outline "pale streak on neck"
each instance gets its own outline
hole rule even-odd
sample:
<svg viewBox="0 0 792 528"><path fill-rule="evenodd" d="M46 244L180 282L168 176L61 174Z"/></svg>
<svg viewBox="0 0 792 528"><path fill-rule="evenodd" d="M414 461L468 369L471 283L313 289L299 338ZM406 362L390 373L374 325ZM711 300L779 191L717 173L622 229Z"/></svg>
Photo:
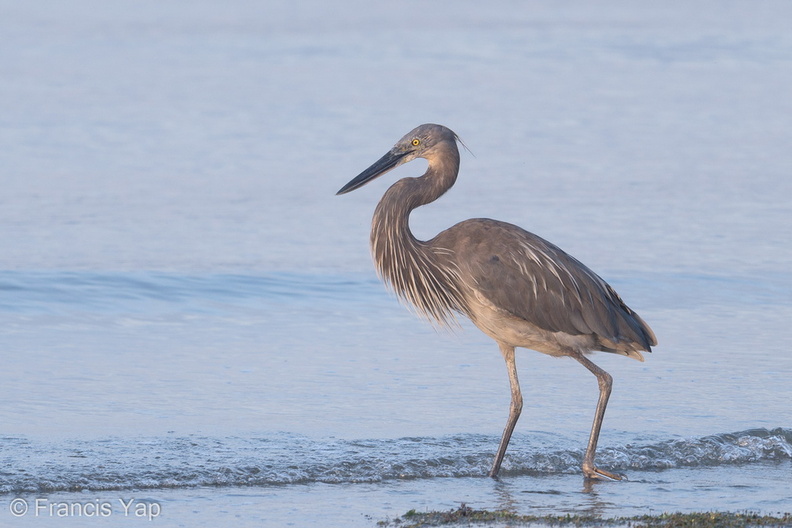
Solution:
<svg viewBox="0 0 792 528"><path fill-rule="evenodd" d="M430 164L425 174L418 178L403 178L390 187L376 208L372 222L371 248L377 271L389 287L403 300L412 306L418 314L438 326L448 326L455 323L455 313L466 313L464 298L459 289L459 275L457 270L439 265L433 248L425 242L416 239L409 228L409 213L416 208L432 202L444 194L455 182L459 167L459 154L455 144L446 142L438 145L424 156Z"/></svg>

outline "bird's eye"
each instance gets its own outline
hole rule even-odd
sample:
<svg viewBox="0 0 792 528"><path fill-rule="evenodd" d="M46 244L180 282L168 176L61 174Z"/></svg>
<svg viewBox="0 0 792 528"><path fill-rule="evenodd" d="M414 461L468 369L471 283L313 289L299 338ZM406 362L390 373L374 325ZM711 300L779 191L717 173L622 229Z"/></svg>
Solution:
<svg viewBox="0 0 792 528"><path fill-rule="evenodd" d="M414 138L412 141L412 145L415 146L416 146L420 145L421 141L417 138Z"/></svg>

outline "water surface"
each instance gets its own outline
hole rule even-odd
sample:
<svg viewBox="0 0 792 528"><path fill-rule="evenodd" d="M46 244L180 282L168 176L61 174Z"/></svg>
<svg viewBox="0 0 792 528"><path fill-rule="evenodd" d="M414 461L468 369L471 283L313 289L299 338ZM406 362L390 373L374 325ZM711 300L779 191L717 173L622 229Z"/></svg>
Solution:
<svg viewBox="0 0 792 528"><path fill-rule="evenodd" d="M790 511L792 320L792 128L790 8L783 2L640 6L622 2L508 5L408 2L386 7L354 2L332 7L317 2L273 8L250 2L101 3L85 0L67 5L0 3L3 35L0 135L0 344L4 359L0 380L0 499L2 524L85 525L84 516L14 515L14 499L55 503L111 502L111 515L91 520L107 526L127 522L119 498L162 507L158 523L169 526L369 526L411 510L475 507L612 516L668 511L725 510ZM600 442L599 464L627 474L629 482L584 485L578 471L597 395L596 380L575 362L520 350L517 358L526 405L499 482L485 477L508 412L507 373L494 343L466 322L457 332L436 332L389 296L374 274L367 249L369 217L389 182L424 170L418 161L350 195L334 197L335 191L386 151L404 132L425 121L453 127L476 156L464 152L459 182L447 197L414 213L412 227L423 238L467 217L493 217L518 224L562 246L603 276L654 329L660 343L644 364L603 353L594 359L616 379Z"/></svg>

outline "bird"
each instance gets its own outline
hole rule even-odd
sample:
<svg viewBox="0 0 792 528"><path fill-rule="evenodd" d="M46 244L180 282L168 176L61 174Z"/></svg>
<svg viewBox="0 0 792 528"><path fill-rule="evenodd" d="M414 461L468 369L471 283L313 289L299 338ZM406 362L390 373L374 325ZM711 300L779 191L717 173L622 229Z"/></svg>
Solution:
<svg viewBox="0 0 792 528"><path fill-rule="evenodd" d="M341 188L336 194L343 195L359 188L400 165L422 157L429 163L423 176L401 178L387 189L374 211L370 237L371 252L378 274L395 294L436 327L454 327L460 316L469 318L473 324L496 342L506 364L511 393L509 415L489 475L497 479L511 437L524 405L515 360L515 348L526 348L556 357L572 357L597 377L599 392L593 423L581 466L585 480L623 480L623 475L598 468L594 463L601 426L612 387L612 376L586 357L593 351L611 352L644 362L643 352L650 352L657 340L652 330L642 318L627 306L613 288L582 263L555 245L513 224L486 218L467 219L425 241L417 239L410 230L409 219L411 211L438 199L455 184L460 168L459 137L447 127L431 123L418 126L403 137L382 157Z"/></svg>

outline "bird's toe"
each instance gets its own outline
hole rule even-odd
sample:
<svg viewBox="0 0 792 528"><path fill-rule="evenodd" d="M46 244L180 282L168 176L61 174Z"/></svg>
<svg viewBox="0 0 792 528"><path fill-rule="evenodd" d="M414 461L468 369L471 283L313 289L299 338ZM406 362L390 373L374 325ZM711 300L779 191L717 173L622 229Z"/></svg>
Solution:
<svg viewBox="0 0 792 528"><path fill-rule="evenodd" d="M615 481L626 480L626 476L619 474L600 469L596 467L592 466L593 467L584 467L583 471L585 478L595 480L610 480Z"/></svg>

